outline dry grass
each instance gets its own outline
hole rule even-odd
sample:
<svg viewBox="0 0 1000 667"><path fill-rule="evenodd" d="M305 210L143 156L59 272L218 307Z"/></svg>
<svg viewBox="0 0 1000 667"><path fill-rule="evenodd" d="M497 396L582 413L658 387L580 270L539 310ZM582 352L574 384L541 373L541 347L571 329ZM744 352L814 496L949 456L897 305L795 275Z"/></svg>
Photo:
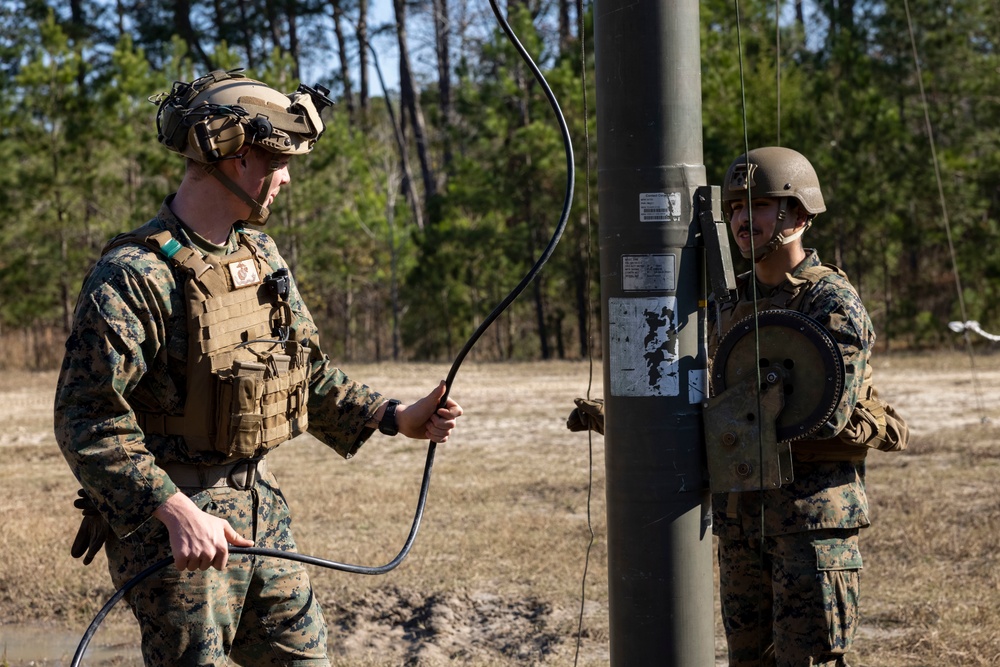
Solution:
<svg viewBox="0 0 1000 667"><path fill-rule="evenodd" d="M489 365L465 364L452 392L468 413L452 442L439 447L426 515L413 552L397 570L377 578L316 569L310 570L331 627L331 656L338 667L450 663L483 666L573 664L584 558L589 538L587 503L590 470L587 435L566 431L563 418L587 387L587 363ZM868 478L875 525L863 534L865 620L850 664L871 667L1000 665L1000 517L998 423L1000 419L1000 357L977 357L975 385L970 378L968 359L959 355L893 357L876 369L879 385L914 426L911 449L900 455L875 454L869 458ZM0 405L6 429L0 436L0 471L6 487L0 497L0 646L12 666L22 664L12 651L26 627L45 627L52 637L79 638L91 617L112 593L102 554L87 568L67 555L77 522L71 503L77 487L52 439L50 411L54 374L8 375L0 385ZM352 461L343 461L316 441L305 437L273 453L274 467L293 509L300 551L348 563L381 564L395 556L409 529L426 451L424 443L376 437ZM602 437L594 439L592 514L596 536L587 580L580 665L608 663L607 574ZM414 399L448 371L443 365L348 366L349 374L404 400ZM116 609L93 643L134 643L134 630L125 609ZM131 648L93 657L87 665L138 664ZM65 664L66 649L53 646L51 654L34 656L35 664ZM716 636L720 658L725 643ZM600 394L600 366L594 392Z"/></svg>

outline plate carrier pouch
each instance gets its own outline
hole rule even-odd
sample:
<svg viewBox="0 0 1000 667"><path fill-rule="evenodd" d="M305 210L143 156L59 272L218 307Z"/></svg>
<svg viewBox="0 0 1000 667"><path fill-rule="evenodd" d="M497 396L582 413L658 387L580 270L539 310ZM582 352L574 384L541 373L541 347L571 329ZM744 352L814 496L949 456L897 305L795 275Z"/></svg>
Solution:
<svg viewBox="0 0 1000 667"><path fill-rule="evenodd" d="M180 415L135 411L141 429L149 434L183 436L190 451L217 451L228 460L258 457L308 429L309 347L295 339L287 293L290 277L280 271L263 278L270 269L257 246L243 233L239 233L239 250L226 256L204 255L179 243L168 231L147 226L114 238L103 251L127 244L140 244L169 259L183 281L189 336L184 411Z"/></svg>
<svg viewBox="0 0 1000 667"><path fill-rule="evenodd" d="M885 451L899 451L906 448L908 440L908 427L903 419L890 404L882 400L872 382L872 369L869 363L866 369L858 400L848 423L843 430L831 439L795 441L791 443L793 459L804 462L821 461L862 461L870 448ZM835 273L847 280L847 275L835 265L822 264L804 269L798 276L790 277L775 295L757 300L756 312L779 307L798 311L812 287L828 276ZM754 303L740 298L735 303L721 304L718 314L718 327L708 335L715 338L716 347L722 334L737 322L755 312ZM740 295L752 277L748 271L737 278L737 290Z"/></svg>

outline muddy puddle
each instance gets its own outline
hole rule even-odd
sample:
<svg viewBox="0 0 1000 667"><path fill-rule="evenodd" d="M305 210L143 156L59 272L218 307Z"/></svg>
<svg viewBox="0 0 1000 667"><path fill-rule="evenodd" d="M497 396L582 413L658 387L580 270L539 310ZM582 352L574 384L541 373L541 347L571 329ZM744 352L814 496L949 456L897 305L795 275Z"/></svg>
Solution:
<svg viewBox="0 0 1000 667"><path fill-rule="evenodd" d="M84 630L77 632L41 625L2 623L0 627L0 664L12 667L69 667L82 638ZM92 639L81 662L81 667L142 666L137 629L129 627L116 628L103 626Z"/></svg>

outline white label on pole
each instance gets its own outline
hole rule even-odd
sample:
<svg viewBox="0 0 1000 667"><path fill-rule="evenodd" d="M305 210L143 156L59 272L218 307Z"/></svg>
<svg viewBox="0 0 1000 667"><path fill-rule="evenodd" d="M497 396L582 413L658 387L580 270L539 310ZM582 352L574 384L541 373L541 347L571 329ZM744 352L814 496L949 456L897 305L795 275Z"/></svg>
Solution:
<svg viewBox="0 0 1000 667"><path fill-rule="evenodd" d="M676 291L676 275L675 270L676 256L672 254L651 254L647 255L622 255L622 291Z"/></svg>
<svg viewBox="0 0 1000 667"><path fill-rule="evenodd" d="M678 396L680 391L676 307L676 296L641 298L609 298L610 389L613 396Z"/></svg>
<svg viewBox="0 0 1000 667"><path fill-rule="evenodd" d="M688 377L688 395L689 403L693 405L702 403L705 397L707 373L706 369L689 370Z"/></svg>
<svg viewBox="0 0 1000 667"><path fill-rule="evenodd" d="M652 193L639 193L640 222L663 222L679 220L682 214L681 205L681 192L675 192L665 193L656 192Z"/></svg>

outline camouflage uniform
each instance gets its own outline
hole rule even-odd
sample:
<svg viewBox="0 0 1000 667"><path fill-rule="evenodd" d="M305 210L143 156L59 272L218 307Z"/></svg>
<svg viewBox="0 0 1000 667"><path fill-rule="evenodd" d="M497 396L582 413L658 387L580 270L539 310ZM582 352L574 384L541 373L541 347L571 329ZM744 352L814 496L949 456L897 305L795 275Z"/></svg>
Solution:
<svg viewBox="0 0 1000 667"><path fill-rule="evenodd" d="M825 326L838 344L845 360L845 393L835 413L809 441L793 444L794 481L775 490L713 495L713 531L719 538L720 588L723 617L728 641L731 667L765 666L798 667L809 665L845 665L844 655L850 648L859 621L858 604L862 561L858 546L858 530L869 525L869 511L864 485L864 447L853 453L835 438L847 423L859 397L875 335L864 305L849 281L833 272L812 286L797 278L805 269L821 265L815 250L807 250L807 256L783 284L772 289L757 283L757 296L766 305L770 296L799 283L809 290L796 308ZM713 355L719 341L717 322L710 321L710 351ZM751 303L751 285L744 284L737 307ZM737 320L722 315L722 333ZM710 320L716 317L711 307Z"/></svg>
<svg viewBox="0 0 1000 667"><path fill-rule="evenodd" d="M188 338L183 286L168 260L142 245L124 245L105 253L85 280L77 306L56 393L55 426L57 439L69 466L112 529L107 546L110 573L117 586L169 554L168 533L152 513L178 490L187 493L200 508L223 518L257 546L294 550L287 505L273 475L266 472L249 488L179 488L163 469L173 464L219 465L229 463L219 451L189 451L183 437L143 433L135 412L177 414L183 408ZM168 566L133 589L127 597L142 628L144 658L147 665L224 665L230 652L245 665L322 665L326 663L326 627L302 565L278 559L233 556L224 571L184 572ZM354 455L373 430L366 426L385 399L364 385L349 380L320 349L315 325L293 282L288 296L297 340L310 342L309 431L347 459ZM223 256L237 250L239 234L249 235L273 271L286 267L273 242L261 231L235 225L225 246L217 247L191 233L171 212L168 198L151 224L167 231L184 246Z"/></svg>

